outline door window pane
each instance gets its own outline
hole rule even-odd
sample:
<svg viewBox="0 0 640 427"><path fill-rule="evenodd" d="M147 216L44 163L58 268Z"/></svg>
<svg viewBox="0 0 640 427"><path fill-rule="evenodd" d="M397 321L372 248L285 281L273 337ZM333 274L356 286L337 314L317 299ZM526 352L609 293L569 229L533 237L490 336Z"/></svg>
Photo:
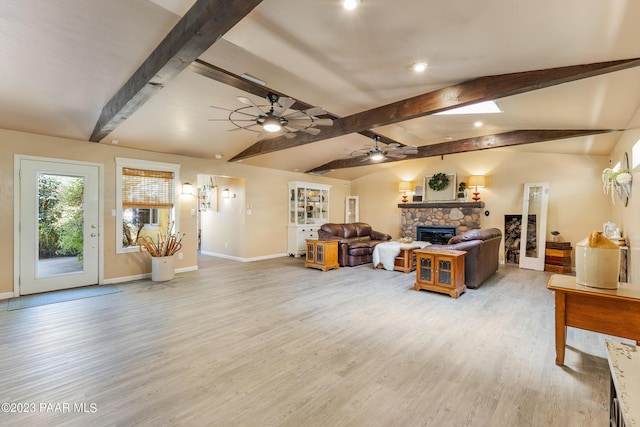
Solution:
<svg viewBox="0 0 640 427"><path fill-rule="evenodd" d="M38 250L37 273L38 278L84 271L83 257L84 253L84 225L85 181L84 177L62 175L47 173L38 173Z"/></svg>

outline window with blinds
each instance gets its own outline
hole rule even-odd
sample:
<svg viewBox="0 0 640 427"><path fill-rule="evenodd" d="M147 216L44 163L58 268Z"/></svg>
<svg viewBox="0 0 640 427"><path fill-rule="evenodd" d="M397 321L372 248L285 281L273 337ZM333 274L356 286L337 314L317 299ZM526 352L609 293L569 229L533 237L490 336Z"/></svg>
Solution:
<svg viewBox="0 0 640 427"><path fill-rule="evenodd" d="M122 170L122 205L124 209L149 208L173 208L173 192L174 172L139 169L124 167Z"/></svg>
<svg viewBox="0 0 640 427"><path fill-rule="evenodd" d="M175 224L179 224L179 209L175 209L180 202L176 195L176 187L180 177L180 164L158 162L146 160L116 157L116 223L122 224L116 230L116 253L123 253L138 252L141 239L158 241L159 236L170 232Z"/></svg>

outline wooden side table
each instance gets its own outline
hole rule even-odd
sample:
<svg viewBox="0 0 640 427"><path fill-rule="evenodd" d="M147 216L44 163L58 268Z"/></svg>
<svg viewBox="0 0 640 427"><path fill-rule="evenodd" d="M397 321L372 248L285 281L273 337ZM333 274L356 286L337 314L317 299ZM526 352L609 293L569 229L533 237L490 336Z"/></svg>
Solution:
<svg viewBox="0 0 640 427"><path fill-rule="evenodd" d="M405 273L409 273L416 270L417 261L416 258L415 250L421 248L418 246L405 248L401 247L399 255L395 257L394 262L394 271L400 271Z"/></svg>
<svg viewBox="0 0 640 427"><path fill-rule="evenodd" d="M466 289L464 271L464 255L467 253L463 251L451 250L431 249L427 248L415 250L417 266L416 273L416 281L414 285L414 290L419 290L423 289L448 294L454 298L458 298Z"/></svg>
<svg viewBox="0 0 640 427"><path fill-rule="evenodd" d="M306 254L304 267L320 269L325 272L330 269L339 269L338 254L338 240L324 240L306 239Z"/></svg>

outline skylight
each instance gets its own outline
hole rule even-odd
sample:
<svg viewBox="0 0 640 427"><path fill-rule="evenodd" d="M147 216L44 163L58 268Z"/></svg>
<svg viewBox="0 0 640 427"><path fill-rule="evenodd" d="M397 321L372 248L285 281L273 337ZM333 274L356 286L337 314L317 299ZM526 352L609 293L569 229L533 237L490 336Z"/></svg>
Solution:
<svg viewBox="0 0 640 427"><path fill-rule="evenodd" d="M437 113L434 115L452 115L475 114L483 114L500 113L504 112L500 108L495 101L484 101L486 102L481 102Z"/></svg>

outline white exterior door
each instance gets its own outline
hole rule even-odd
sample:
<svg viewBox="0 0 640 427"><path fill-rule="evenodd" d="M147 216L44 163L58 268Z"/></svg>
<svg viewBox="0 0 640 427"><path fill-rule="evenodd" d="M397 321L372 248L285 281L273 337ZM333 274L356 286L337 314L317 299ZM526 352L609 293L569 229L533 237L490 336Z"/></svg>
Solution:
<svg viewBox="0 0 640 427"><path fill-rule="evenodd" d="M19 295L24 295L97 284L99 280L99 227L100 223L99 206L99 191L100 169L99 165L68 163L53 159L47 160L20 159L19 226Z"/></svg>

